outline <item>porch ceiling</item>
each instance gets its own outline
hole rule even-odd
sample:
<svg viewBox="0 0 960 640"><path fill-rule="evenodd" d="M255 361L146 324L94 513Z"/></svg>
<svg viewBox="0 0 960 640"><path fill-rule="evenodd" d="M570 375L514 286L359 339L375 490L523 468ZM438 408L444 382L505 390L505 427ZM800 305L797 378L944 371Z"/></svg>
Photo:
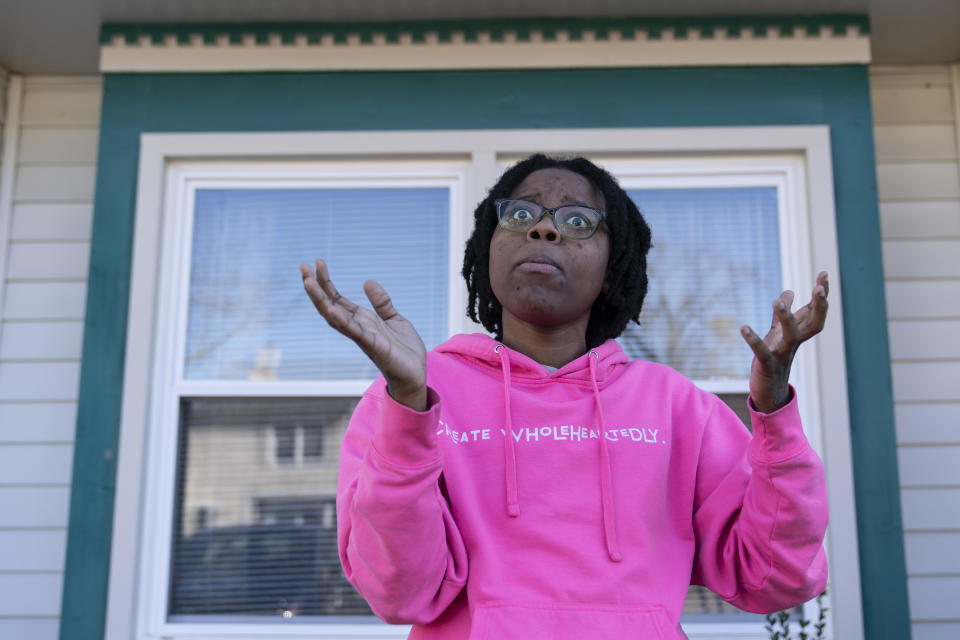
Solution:
<svg viewBox="0 0 960 640"><path fill-rule="evenodd" d="M329 22L531 17L691 16L751 14L868 14L871 21L873 61L878 64L913 64L955 62L960 58L960 0L741 0L481 0L265 0L0 0L0 66L14 72L34 74L92 74L98 71L99 25L104 22Z"/></svg>

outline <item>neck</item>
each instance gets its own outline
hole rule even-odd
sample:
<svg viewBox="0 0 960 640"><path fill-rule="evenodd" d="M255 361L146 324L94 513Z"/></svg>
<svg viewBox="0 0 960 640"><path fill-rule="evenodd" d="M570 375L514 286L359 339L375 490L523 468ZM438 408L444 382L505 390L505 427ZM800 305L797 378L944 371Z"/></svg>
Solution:
<svg viewBox="0 0 960 640"><path fill-rule="evenodd" d="M527 356L543 365L559 368L584 354L586 350L585 334L589 315L571 323L549 326L535 325L515 317L504 309L502 316L503 343L511 349Z"/></svg>

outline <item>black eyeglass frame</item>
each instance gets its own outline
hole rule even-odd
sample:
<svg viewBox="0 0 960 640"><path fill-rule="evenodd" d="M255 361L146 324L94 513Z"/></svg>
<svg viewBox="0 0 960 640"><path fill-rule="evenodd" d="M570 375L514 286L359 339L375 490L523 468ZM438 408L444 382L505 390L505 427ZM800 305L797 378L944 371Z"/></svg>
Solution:
<svg viewBox="0 0 960 640"><path fill-rule="evenodd" d="M591 238L600 227L606 217L606 212L601 209L578 204L572 204L551 208L547 208L534 201L518 198L501 198L494 201L499 226L506 231L517 233L525 233L538 224L544 216L550 214L555 228L562 238L579 240ZM583 236L569 235L564 232L557 223L556 212L566 208L586 209L599 214L599 219L589 235ZM503 205L511 202L519 202L528 203L541 208L541 214L525 229L516 229L503 225Z"/></svg>

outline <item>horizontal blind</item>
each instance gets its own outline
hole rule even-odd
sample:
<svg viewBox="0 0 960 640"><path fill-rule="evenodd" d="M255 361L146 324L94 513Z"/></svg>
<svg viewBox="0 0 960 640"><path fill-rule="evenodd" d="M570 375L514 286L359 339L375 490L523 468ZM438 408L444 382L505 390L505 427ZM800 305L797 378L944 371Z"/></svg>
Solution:
<svg viewBox="0 0 960 640"><path fill-rule="evenodd" d="M773 300L780 294L781 282L777 195L774 187L637 189L627 191L638 206L652 230L653 245L648 258L649 287L638 327L631 323L619 341L630 356L665 363L692 379L748 378L752 353L739 334L739 327L747 323L763 336L770 326Z"/></svg>
<svg viewBox="0 0 960 640"><path fill-rule="evenodd" d="M743 611L724 601L718 596L707 588L700 586L690 586L682 612L682 622L729 621L762 620L763 616Z"/></svg>
<svg viewBox="0 0 960 640"><path fill-rule="evenodd" d="M352 301L370 307L361 286L366 279L378 280L392 297L395 308L412 322L429 349L447 338L449 192L447 188L333 188L325 189L201 189L196 191L184 378L230 380L260 379L301 380L373 379L379 372L352 342L327 326L304 293L298 265L323 258L339 291Z"/></svg>
<svg viewBox="0 0 960 640"><path fill-rule="evenodd" d="M337 552L335 502L339 449L350 416L357 403L356 398L183 398L181 412L175 520L168 613L171 621L210 620L212 616L294 618L305 616L370 616L370 609L344 577Z"/></svg>

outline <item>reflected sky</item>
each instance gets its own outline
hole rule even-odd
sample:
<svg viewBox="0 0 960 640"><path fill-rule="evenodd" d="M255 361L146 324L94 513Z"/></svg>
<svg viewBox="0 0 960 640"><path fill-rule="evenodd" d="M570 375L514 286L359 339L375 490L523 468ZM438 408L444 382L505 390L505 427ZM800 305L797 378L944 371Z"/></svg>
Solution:
<svg viewBox="0 0 960 640"><path fill-rule="evenodd" d="M186 379L343 379L376 377L376 370L354 344L328 327L304 293L298 266L320 256L326 260L333 280L344 295L359 303L367 303L361 287L366 278L378 280L389 292L397 309L415 325L429 349L447 338L449 195L447 188L366 188L362 189L203 189L196 192L189 307L184 374Z"/></svg>
<svg viewBox="0 0 960 640"><path fill-rule="evenodd" d="M649 287L639 327L631 323L620 341L631 357L653 360L672 366L690 378L748 378L752 353L739 334L740 325L749 324L762 336L770 326L772 302L781 293L781 280L777 198L775 187L717 188L628 190L652 229L653 247L648 258Z"/></svg>

